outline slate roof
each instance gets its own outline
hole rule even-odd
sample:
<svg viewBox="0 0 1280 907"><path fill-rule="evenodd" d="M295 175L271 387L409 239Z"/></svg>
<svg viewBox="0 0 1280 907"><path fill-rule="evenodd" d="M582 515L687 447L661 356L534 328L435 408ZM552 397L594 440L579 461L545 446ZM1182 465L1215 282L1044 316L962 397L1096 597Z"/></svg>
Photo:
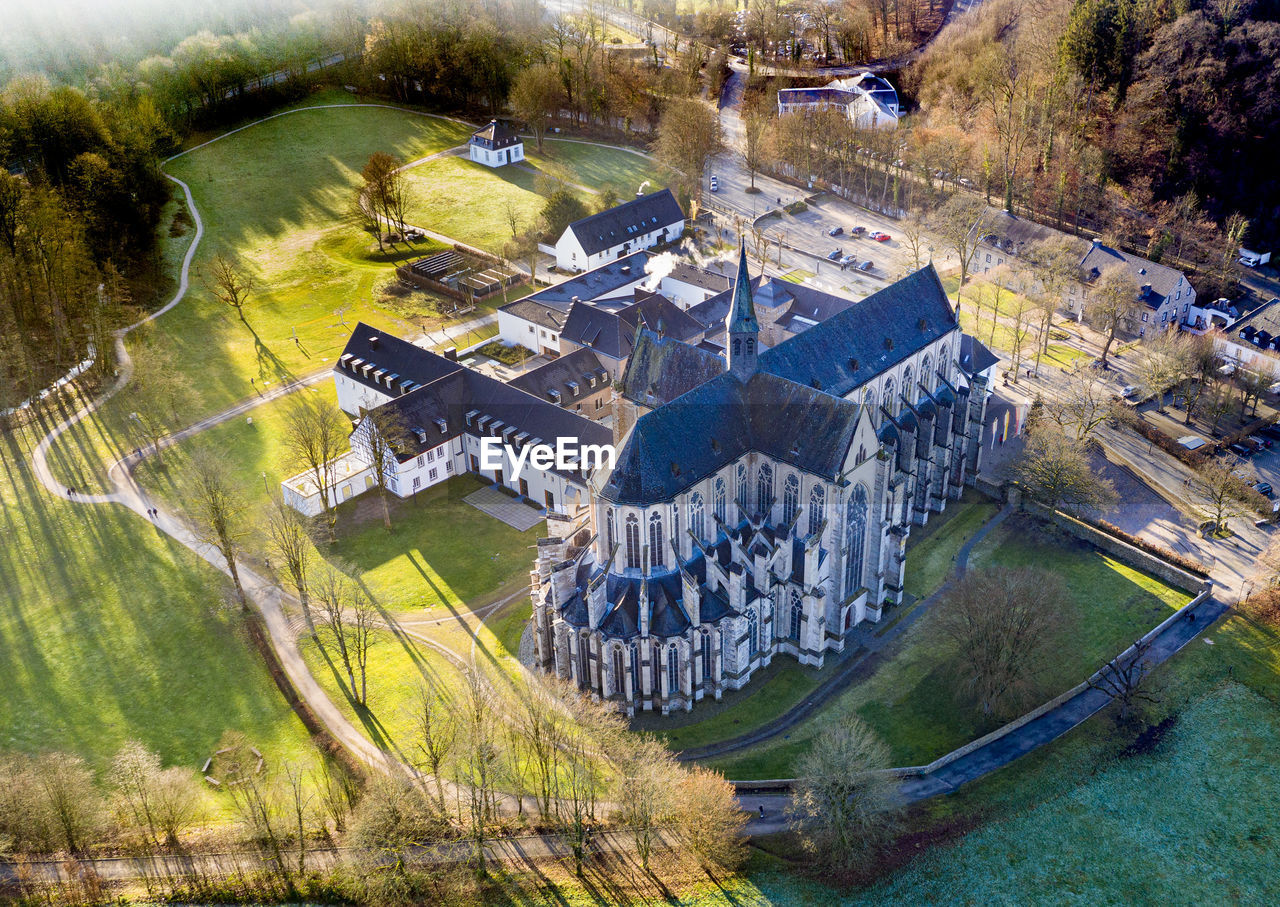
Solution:
<svg viewBox="0 0 1280 907"><path fill-rule="evenodd" d="M760 370L839 397L859 386L941 337L959 329L957 318L935 269L929 265L854 304L812 328L764 352L758 357ZM797 286L797 298L817 291Z"/></svg>
<svg viewBox="0 0 1280 907"><path fill-rule="evenodd" d="M1093 242L1081 260L1080 267L1086 282L1092 282L1104 272L1115 267L1123 267L1139 287L1150 285L1151 293L1140 292L1140 297L1149 307L1156 309L1174 293L1183 277L1180 271L1108 246L1100 242Z"/></svg>
<svg viewBox="0 0 1280 907"><path fill-rule="evenodd" d="M617 464L602 488L603 496L620 504L644 504L665 500L754 449L807 472L834 478L851 442L861 406L770 374L755 373L744 384L736 375L726 372L639 418L618 455Z"/></svg>
<svg viewBox="0 0 1280 907"><path fill-rule="evenodd" d="M723 372L726 366L722 357L699 346L694 346L665 337L660 337L652 330L643 330L621 378L623 396L637 403L652 407L659 406L679 397Z"/></svg>
<svg viewBox="0 0 1280 907"><path fill-rule="evenodd" d="M983 344L976 338L967 334L961 334L959 365L964 372L969 375L977 375L999 362L998 358Z"/></svg>
<svg viewBox="0 0 1280 907"><path fill-rule="evenodd" d="M639 251L582 273L560 283L546 288L527 297L521 301L537 302L566 313L575 297L582 301L593 300L610 293L616 292L646 279L646 270L651 255L646 251Z"/></svg>
<svg viewBox="0 0 1280 907"><path fill-rule="evenodd" d="M590 256L622 244L638 237L682 221L685 216L670 189L663 189L571 223L567 228L577 239L586 254Z"/></svg>
<svg viewBox="0 0 1280 907"><path fill-rule="evenodd" d="M450 362L454 368L379 407L396 412L407 434L395 444L396 454L403 461L465 433L480 436L491 434L494 421L500 422L499 431L513 425L517 431L507 433L510 441L519 432L528 432L530 442L534 437L554 446L558 438L572 439L579 445L612 443L612 432L595 422L551 402L483 374ZM553 470L579 481L582 477L573 471ZM449 362L431 352L423 351L435 359ZM483 427L479 424L482 416L489 416ZM466 415L475 412L469 422Z"/></svg>
<svg viewBox="0 0 1280 907"><path fill-rule="evenodd" d="M1022 258L1030 254L1033 246L1039 243L1051 240L1067 240L1083 255L1088 250L1089 242L1056 229L1016 215L989 205L985 210L977 229L980 240L985 244Z"/></svg>
<svg viewBox="0 0 1280 907"><path fill-rule="evenodd" d="M545 305L529 298L525 298L503 305L500 310L539 326L559 332L563 326L566 316L565 312L555 307Z"/></svg>
<svg viewBox="0 0 1280 907"><path fill-rule="evenodd" d="M614 311L587 302L573 303L565 320L561 335L564 339L581 345L620 361L631 355L638 324L642 323L655 331L660 328L667 335L679 340L700 340L704 329L701 324L661 294L651 293L642 295L642 291L637 291L637 300Z"/></svg>
<svg viewBox="0 0 1280 907"><path fill-rule="evenodd" d="M733 301L726 330L731 333L758 333L759 325L756 317L745 249L745 240L740 244L740 261L738 267L733 295Z"/></svg>
<svg viewBox="0 0 1280 907"><path fill-rule="evenodd" d="M486 125L472 134L472 140L487 147L498 149L509 147L521 143L520 137L504 122L494 119Z"/></svg>
<svg viewBox="0 0 1280 907"><path fill-rule="evenodd" d="M1280 350L1280 299L1273 299L1232 324L1222 332L1229 339L1238 343L1247 343L1262 349Z"/></svg>
<svg viewBox="0 0 1280 907"><path fill-rule="evenodd" d="M724 275L680 261L666 277L686 284L717 293L725 291L732 286L732 280Z"/></svg>
<svg viewBox="0 0 1280 907"><path fill-rule="evenodd" d="M566 404L596 393L604 387L609 387L609 370L591 349L580 348L525 373L511 380L509 384L536 396L546 398L549 390L557 390ZM576 396L571 382L578 386Z"/></svg>
<svg viewBox="0 0 1280 907"><path fill-rule="evenodd" d="M362 322L357 323L335 366L336 370L366 386L384 393L404 393L413 385L423 385L462 368L457 362L416 346L398 337L385 333ZM394 379L389 385L387 378Z"/></svg>

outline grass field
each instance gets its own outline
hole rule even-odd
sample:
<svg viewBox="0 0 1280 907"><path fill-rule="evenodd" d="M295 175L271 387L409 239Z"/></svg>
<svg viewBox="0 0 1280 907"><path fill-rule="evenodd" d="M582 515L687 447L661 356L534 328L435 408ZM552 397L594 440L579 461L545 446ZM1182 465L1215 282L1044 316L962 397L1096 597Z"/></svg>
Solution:
<svg viewBox="0 0 1280 907"><path fill-rule="evenodd" d="M1000 508L995 501L973 489L966 489L960 501L950 502L945 514L933 516L927 526L913 528L908 544L904 582L904 591L920 600L936 591L955 567L955 559L960 549Z"/></svg>
<svg viewBox="0 0 1280 907"><path fill-rule="evenodd" d="M956 699L951 666L955 657L954 643L942 632L938 610L930 609L889 646L873 674L855 683L790 733L790 739L773 741L711 763L729 777L740 779L788 777L795 758L807 750L814 737L841 715L851 710L874 728L890 746L894 765L923 764L994 728L995 722L984 722L971 706ZM995 563L1014 566L1033 564L1059 574L1068 589L1069 607L1058 648L1059 654L1048 661L1038 683L1045 700L1081 680L1189 597L1043 525L1012 517L979 544L970 557L970 568Z"/></svg>
<svg viewBox="0 0 1280 907"><path fill-rule="evenodd" d="M1100 757L1076 731L1070 747L1054 746L1054 757L1038 759L1035 770L1021 774L1024 784L1035 784L1036 802L970 832L953 846L932 847L894 876L870 888L846 894L775 872L752 877L764 903L860 904L947 903L985 904L1140 903L1275 903L1280 896L1280 878L1273 870L1280 846L1270 810L1280 793L1280 780L1271 768L1272 755L1280 742L1280 714L1271 702L1239 685L1228 684L1193 702L1153 752L1126 758ZM744 892L736 893L743 903L762 903Z"/></svg>
<svg viewBox="0 0 1280 907"><path fill-rule="evenodd" d="M406 180L410 188L409 222L498 254L512 237L508 210L514 213L521 231L538 220L546 200L540 192L561 182L592 210L599 204L598 194L611 188L623 201L633 196L642 182L649 181L646 191L655 191L666 184L660 167L647 158L625 150L563 140L547 139L542 154L531 141L526 145L526 162L494 169L471 161L465 157L449 156L430 161L406 171Z"/></svg>
<svg viewBox="0 0 1280 907"><path fill-rule="evenodd" d="M52 749L78 753L100 770L124 741L138 740L161 753L165 763L197 770L227 730L240 730L271 758L298 758L314 753L304 728L288 708L242 630L238 610L227 604L228 584L221 574L130 512L113 506L76 506L45 495L28 469L31 434L2 435L4 472L0 473L0 511L5 539L0 554L0 748L34 752Z"/></svg>

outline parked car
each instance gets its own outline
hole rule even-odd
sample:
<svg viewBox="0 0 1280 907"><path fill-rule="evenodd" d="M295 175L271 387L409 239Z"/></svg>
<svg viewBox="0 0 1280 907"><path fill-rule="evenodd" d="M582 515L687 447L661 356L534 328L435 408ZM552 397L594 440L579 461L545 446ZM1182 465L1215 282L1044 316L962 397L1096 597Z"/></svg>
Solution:
<svg viewBox="0 0 1280 907"><path fill-rule="evenodd" d="M714 193L718 191L718 177L714 175L710 179L710 191Z"/></svg>
<svg viewBox="0 0 1280 907"><path fill-rule="evenodd" d="M850 229L850 235L857 236L861 235L866 233L866 227L858 225L860 226L855 226Z"/></svg>
<svg viewBox="0 0 1280 907"><path fill-rule="evenodd" d="M857 270L865 272L870 272L874 267L874 263L870 260L866 260L857 265Z"/></svg>
<svg viewBox="0 0 1280 907"><path fill-rule="evenodd" d="M833 226L827 231L827 235L832 236L837 236L842 235L844 231L842 226Z"/></svg>
<svg viewBox="0 0 1280 907"><path fill-rule="evenodd" d="M836 248L827 254L826 259L834 261L839 261L843 254L842 249Z"/></svg>
<svg viewBox="0 0 1280 907"><path fill-rule="evenodd" d="M1251 487L1260 494L1269 499L1273 498L1273 490L1271 485L1266 482L1258 482Z"/></svg>
<svg viewBox="0 0 1280 907"><path fill-rule="evenodd" d="M1259 434L1273 441L1280 441L1280 425L1271 425L1260 430Z"/></svg>
<svg viewBox="0 0 1280 907"><path fill-rule="evenodd" d="M870 234L868 238L877 242L886 242L891 239L890 235L883 232L877 231Z"/></svg>
<svg viewBox="0 0 1280 907"><path fill-rule="evenodd" d="M1230 445L1228 449L1233 453L1243 458L1248 458L1254 453L1253 449L1241 443L1237 442Z"/></svg>
<svg viewBox="0 0 1280 907"><path fill-rule="evenodd" d="M1255 437L1248 437L1243 439L1243 443L1251 448L1255 452L1261 452L1271 445Z"/></svg>
<svg viewBox="0 0 1280 907"><path fill-rule="evenodd" d="M1134 385L1125 385L1121 392L1121 396L1126 399L1131 398L1137 395L1139 391L1138 387Z"/></svg>
<svg viewBox="0 0 1280 907"><path fill-rule="evenodd" d="M852 254L848 254L841 257L839 261L842 267L845 267L856 262L856 256Z"/></svg>
<svg viewBox="0 0 1280 907"><path fill-rule="evenodd" d="M967 178L962 177L958 180L959 184L967 188L972 188L974 185L973 181Z"/></svg>

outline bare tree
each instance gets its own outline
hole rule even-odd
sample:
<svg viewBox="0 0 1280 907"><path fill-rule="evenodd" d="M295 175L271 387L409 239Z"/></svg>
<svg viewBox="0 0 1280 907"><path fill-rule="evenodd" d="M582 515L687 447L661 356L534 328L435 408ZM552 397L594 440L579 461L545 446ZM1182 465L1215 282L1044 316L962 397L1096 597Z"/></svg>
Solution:
<svg viewBox="0 0 1280 907"><path fill-rule="evenodd" d="M223 558L242 609L248 610L248 600L240 577L237 560L247 528L246 522L247 502L243 491L230 475L223 459L210 449L201 447L192 452L187 478L185 498L195 534L203 541L217 549Z"/></svg>
<svg viewBox="0 0 1280 907"><path fill-rule="evenodd" d="M130 824L144 833L148 842L153 845L159 845L158 822L153 810L154 788L161 773L160 756L136 741L129 741L119 750L113 759L109 775L109 782L116 801L118 812L125 816Z"/></svg>
<svg viewBox="0 0 1280 907"><path fill-rule="evenodd" d="M516 240L519 235L522 219L521 210L512 197L507 197L504 202L503 213L504 220L511 232L512 240Z"/></svg>
<svg viewBox="0 0 1280 907"><path fill-rule="evenodd" d="M765 163L769 121L769 117L756 106L743 115L744 161L750 177L750 185L746 192L756 193L755 178L757 173Z"/></svg>
<svg viewBox="0 0 1280 907"><path fill-rule="evenodd" d="M268 863L283 880L288 881L290 872L284 856L284 834L281 825L280 797L275 778L266 759L242 734L230 732L223 737L219 746L218 770L222 787L230 796L234 808L251 833L252 839L257 843Z"/></svg>
<svg viewBox="0 0 1280 907"><path fill-rule="evenodd" d="M71 854L81 854L93 840L102 818L101 799L94 784L93 774L81 757L53 751L38 757L31 776L53 840Z"/></svg>
<svg viewBox="0 0 1280 907"><path fill-rule="evenodd" d="M801 757L795 768L797 777L793 789L793 809L796 829L810 854L830 872L844 876L866 864L894 831L900 808L895 800L896 782L882 771L889 766L890 749L867 725L854 715L848 713L817 737L811 749Z"/></svg>
<svg viewBox="0 0 1280 907"><path fill-rule="evenodd" d="M1060 429L1073 433L1076 442L1083 442L1114 412L1115 404L1109 391L1095 376L1092 370L1087 368L1079 368L1063 374L1056 388L1055 396L1045 400L1044 412Z"/></svg>
<svg viewBox="0 0 1280 907"><path fill-rule="evenodd" d="M960 258L961 278L960 284L962 288L967 280L973 251L981 236L981 225L986 209L981 200L968 194L956 194L947 200L934 214L930 224L948 246Z"/></svg>
<svg viewBox="0 0 1280 907"><path fill-rule="evenodd" d="M1024 276L1020 274L1015 277L1016 282L1009 308L1011 343L1013 383L1017 383L1023 360L1024 348L1030 336L1032 323L1031 317L1035 307L1024 291Z"/></svg>
<svg viewBox="0 0 1280 907"><path fill-rule="evenodd" d="M305 391L295 395L285 414L284 429L284 445L291 468L304 471L315 486L320 499L322 513L328 524L331 536L336 522L336 500L332 500L336 462L348 447L349 426L335 408L330 406L318 396Z"/></svg>
<svg viewBox="0 0 1280 907"><path fill-rule="evenodd" d="M375 483L379 489L383 506L384 526L389 532L392 528L388 492L390 481L396 478L398 462L397 452L409 446L410 435L399 410L392 406L385 405L366 411L355 433L355 438L372 470Z"/></svg>
<svg viewBox="0 0 1280 907"><path fill-rule="evenodd" d="M925 253L929 251L925 224L918 212L910 212L901 221L899 227L904 244L912 256L912 269L917 270L923 265Z"/></svg>
<svg viewBox="0 0 1280 907"><path fill-rule="evenodd" d="M270 553L282 565L301 606L304 618L313 636L316 631L310 608L310 594L309 583L314 554L314 547L309 527L304 517L283 501L279 494L275 494L267 508L265 519Z"/></svg>
<svg viewBox="0 0 1280 907"><path fill-rule="evenodd" d="M415 746L422 756L422 761L417 764L431 775L435 785L439 808L443 814L446 808L443 785L443 773L454 749L458 733L458 725L455 719L453 706L444 695L421 682L418 689L413 716L415 732Z"/></svg>
<svg viewBox="0 0 1280 907"><path fill-rule="evenodd" d="M283 771L290 817L293 824L298 852L297 872L300 876L306 872L307 833L314 816L312 804L315 796L310 783L311 772L304 767L294 762L287 762L283 767Z"/></svg>
<svg viewBox="0 0 1280 907"><path fill-rule="evenodd" d="M525 680L525 687L515 699L516 714L513 721L520 729L535 782L541 815L545 819L551 816L553 795L557 787L559 774L558 768L562 742L565 732L563 711L542 675L530 675Z"/></svg>
<svg viewBox="0 0 1280 907"><path fill-rule="evenodd" d="M1096 674L1087 680L1089 687L1104 693L1119 704L1117 723L1122 724L1128 721L1134 704L1139 702L1154 703L1159 701L1159 696L1144 683L1153 667L1150 658L1151 640L1136 640L1131 649L1111 660Z"/></svg>
<svg viewBox="0 0 1280 907"><path fill-rule="evenodd" d="M716 771L694 765L685 769L672 795L677 807L674 819L674 831L687 850L700 859L703 864L731 872L737 868L745 858L745 845L741 832L746 823L746 817L737 804L735 789Z"/></svg>
<svg viewBox="0 0 1280 907"><path fill-rule="evenodd" d="M477 666L469 666L463 670L462 699L460 703L460 743L453 762L455 777L465 802L465 811L462 817L471 843L477 870L482 874L486 872L485 846L494 816L494 785L496 780L499 755L494 741L495 731L491 688Z"/></svg>
<svg viewBox="0 0 1280 907"><path fill-rule="evenodd" d="M1218 359L1215 342L1210 335L1199 335L1189 334L1186 339L1187 349L1187 363L1185 391L1186 395L1186 414L1184 425L1191 425L1194 416L1199 407L1204 393L1218 377Z"/></svg>
<svg viewBox="0 0 1280 907"><path fill-rule="evenodd" d="M1032 684L1041 669L1066 604L1066 592L1058 576L1041 569L995 567L971 571L945 594L941 628L955 642L962 686L970 692L983 715L995 714L1022 703L1032 691Z"/></svg>
<svg viewBox="0 0 1280 907"><path fill-rule="evenodd" d="M1273 378L1269 373L1248 369L1238 369L1235 375L1236 381L1241 393L1241 420L1245 419L1249 414L1250 405L1252 405L1252 414L1256 416L1258 402L1273 382Z"/></svg>
<svg viewBox="0 0 1280 907"><path fill-rule="evenodd" d="M1013 474L1025 487L1029 494L1049 508L1106 511L1115 505L1117 498L1112 482L1096 475L1089 462L1087 442L1073 441L1047 426L1032 432L1023 451L1012 467Z"/></svg>
<svg viewBox="0 0 1280 907"><path fill-rule="evenodd" d="M1211 423L1211 433L1218 437L1221 419L1234 408L1234 403L1232 387L1224 381L1214 380L1203 394L1199 403L1203 410L1203 414Z"/></svg>
<svg viewBox="0 0 1280 907"><path fill-rule="evenodd" d="M367 707L367 688L368 658L379 613L375 604L358 584L353 583L352 587L350 632L351 638L351 648L359 675L359 685L358 702Z"/></svg>
<svg viewBox="0 0 1280 907"><path fill-rule="evenodd" d="M171 354L165 348L147 344L133 353L134 373L127 392L128 403L132 410L129 417L132 425L145 443L151 445L157 462L161 462L161 441L190 421L190 413L198 407L200 396L190 376L177 366Z"/></svg>
<svg viewBox="0 0 1280 907"><path fill-rule="evenodd" d="M312 774L312 783L319 793L322 808L329 819L333 821L336 831L340 833L344 831L351 808L358 798L358 792L355 781L351 774L330 758L322 758Z"/></svg>
<svg viewBox="0 0 1280 907"><path fill-rule="evenodd" d="M630 829L642 867L647 872L655 838L660 827L676 814L674 798L677 769L671 754L661 742L649 736L639 736L628 741L630 745L620 758L618 796L621 804L620 821ZM681 803L680 810L689 810L689 803Z"/></svg>
<svg viewBox="0 0 1280 907"><path fill-rule="evenodd" d="M351 579L334 566L323 563L313 585L319 607L321 623L337 647L340 659L347 678L352 698L359 701L348 628L348 619L352 602L358 593Z"/></svg>
<svg viewBox="0 0 1280 907"><path fill-rule="evenodd" d="M710 106L695 98L673 98L668 100L660 121L655 151L659 159L683 175L683 180L691 194L696 191L708 160L723 149L723 141L719 119Z"/></svg>
<svg viewBox="0 0 1280 907"><path fill-rule="evenodd" d="M1104 272L1095 282L1085 310L1085 319L1096 329L1107 336L1099 362L1104 371L1108 366L1108 357L1112 344L1120 331L1131 326L1138 314L1140 305L1137 284L1122 266L1115 266Z"/></svg>
<svg viewBox="0 0 1280 907"><path fill-rule="evenodd" d="M233 310L245 326L249 327L244 310L255 287L255 281L251 273L239 266L235 260L220 253L216 253L208 264L201 268L199 273L203 284L214 297Z"/></svg>
<svg viewBox="0 0 1280 907"><path fill-rule="evenodd" d="M1140 384L1146 392L1155 398L1158 413L1164 411L1165 395L1169 388L1181 383L1190 373L1194 366L1191 357L1191 347L1179 333L1165 332L1144 344L1135 361L1134 368Z"/></svg>
<svg viewBox="0 0 1280 907"><path fill-rule="evenodd" d="M1200 493L1205 502L1199 505L1205 519L1212 522L1215 533L1225 531L1231 518L1245 515L1248 511L1246 503L1251 489L1246 481L1237 475L1238 461L1209 460L1199 469L1192 483L1192 488Z"/></svg>

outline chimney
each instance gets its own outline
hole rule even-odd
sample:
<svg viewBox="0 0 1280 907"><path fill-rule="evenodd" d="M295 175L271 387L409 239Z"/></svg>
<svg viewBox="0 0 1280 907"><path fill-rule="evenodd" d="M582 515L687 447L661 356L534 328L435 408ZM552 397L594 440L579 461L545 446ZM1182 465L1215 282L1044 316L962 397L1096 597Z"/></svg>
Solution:
<svg viewBox="0 0 1280 907"><path fill-rule="evenodd" d="M1102 243L1102 239L1098 237L1096 237L1091 240L1093 248L1101 247Z"/></svg>
<svg viewBox="0 0 1280 907"><path fill-rule="evenodd" d="M452 346L446 348L442 353L447 360L456 362L458 358L458 355L456 346Z"/></svg>
<svg viewBox="0 0 1280 907"><path fill-rule="evenodd" d="M376 334L368 338L368 344L370 349L375 350L379 349L379 338Z"/></svg>

